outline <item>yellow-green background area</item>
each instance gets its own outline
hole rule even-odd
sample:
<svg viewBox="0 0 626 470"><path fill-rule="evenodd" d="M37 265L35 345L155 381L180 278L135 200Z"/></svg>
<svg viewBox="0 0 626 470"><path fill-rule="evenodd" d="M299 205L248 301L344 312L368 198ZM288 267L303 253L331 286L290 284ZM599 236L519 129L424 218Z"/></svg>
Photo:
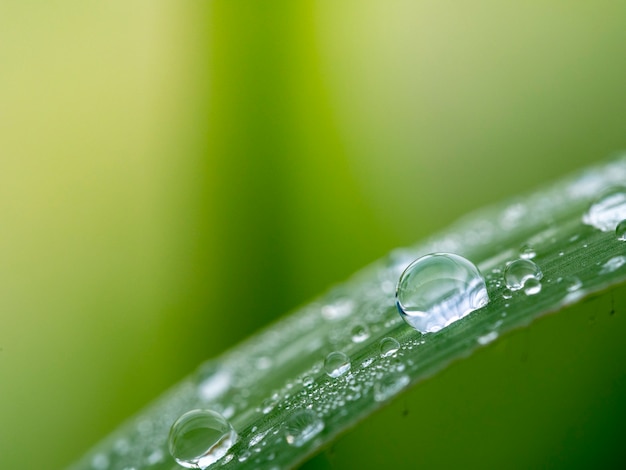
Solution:
<svg viewBox="0 0 626 470"><path fill-rule="evenodd" d="M206 358L212 357L395 247L414 243L474 208L530 188L626 148L626 3L617 1L424 1L116 1L1 2L0 9L0 464L1 468L63 467Z"/></svg>

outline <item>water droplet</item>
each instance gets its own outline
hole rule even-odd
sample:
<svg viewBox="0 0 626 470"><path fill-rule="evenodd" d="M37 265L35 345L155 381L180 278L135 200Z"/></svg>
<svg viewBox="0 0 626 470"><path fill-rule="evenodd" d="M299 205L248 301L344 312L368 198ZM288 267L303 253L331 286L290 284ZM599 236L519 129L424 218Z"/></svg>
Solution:
<svg viewBox="0 0 626 470"><path fill-rule="evenodd" d="M615 256L602 265L602 270L601 268L600 274L604 274L612 272L618 269L623 266L626 262L626 256Z"/></svg>
<svg viewBox="0 0 626 470"><path fill-rule="evenodd" d="M120 455L125 455L129 452L131 448L130 444L128 440L124 438L121 438L116 441L114 445L114 451Z"/></svg>
<svg viewBox="0 0 626 470"><path fill-rule="evenodd" d="M468 260L458 255L447 253L436 253L421 257L409 265L399 278L396 294L396 304L401 316L410 326L423 333L436 332L487 304L489 300L485 281L476 267Z"/></svg>
<svg viewBox="0 0 626 470"><path fill-rule="evenodd" d="M345 353L336 351L328 354L324 362L324 368L327 375L332 378L337 378L341 376L346 373L350 369L351 365L350 359Z"/></svg>
<svg viewBox="0 0 626 470"><path fill-rule="evenodd" d="M361 368L366 368L370 366L373 363L374 359L375 358L371 357L367 359L361 364Z"/></svg>
<svg viewBox="0 0 626 470"><path fill-rule="evenodd" d="M152 451L146 458L146 462L148 466L152 466L157 464L163 461L164 456L162 450L157 448Z"/></svg>
<svg viewBox="0 0 626 470"><path fill-rule="evenodd" d="M96 470L104 470L108 468L109 466L109 458L104 454L97 454L93 457L92 462L92 467Z"/></svg>
<svg viewBox="0 0 626 470"><path fill-rule="evenodd" d="M396 353L400 347L399 342L393 338L389 337L386 337L381 340L380 344L380 348L381 356L386 357L390 356Z"/></svg>
<svg viewBox="0 0 626 470"><path fill-rule="evenodd" d="M266 414L270 412L275 407L279 400L279 398L278 394L273 394L272 396L264 400L261 405L261 410L263 414Z"/></svg>
<svg viewBox="0 0 626 470"><path fill-rule="evenodd" d="M520 258L525 259L531 259L535 258L536 254L535 250L530 246L528 245L523 245L520 249Z"/></svg>
<svg viewBox="0 0 626 470"><path fill-rule="evenodd" d="M360 343L364 341L368 338L370 334L369 330L366 325L359 323L353 326L351 330L351 335L352 341L356 343Z"/></svg>
<svg viewBox="0 0 626 470"><path fill-rule="evenodd" d="M582 281L578 278L574 276L569 276L564 279L564 281L566 286L566 290L571 293L576 291L582 287Z"/></svg>
<svg viewBox="0 0 626 470"><path fill-rule="evenodd" d="M273 362L271 358L266 356L261 356L256 359L256 368L260 370L264 370L269 369L272 365Z"/></svg>
<svg viewBox="0 0 626 470"><path fill-rule="evenodd" d="M510 289L506 288L503 290L502 297L505 299L511 299L512 297L512 293Z"/></svg>
<svg viewBox="0 0 626 470"><path fill-rule="evenodd" d="M322 431L324 427L324 422L311 410L306 409L302 410L299 410L289 417L285 425L285 438L288 444L298 447L302 446Z"/></svg>
<svg viewBox="0 0 626 470"><path fill-rule="evenodd" d="M186 412L175 421L171 428L169 436L169 449L171 454L180 465L187 468L197 468L204 469L223 457L237 440L237 435L229 422L220 414L211 410L196 409Z"/></svg>
<svg viewBox="0 0 626 470"><path fill-rule="evenodd" d="M491 331L491 332L477 338L477 342L481 345L485 345L493 341L498 338L498 333L495 331Z"/></svg>
<svg viewBox="0 0 626 470"><path fill-rule="evenodd" d="M314 378L308 375L306 375L302 377L302 383L304 387L309 388L314 384Z"/></svg>
<svg viewBox="0 0 626 470"><path fill-rule="evenodd" d="M257 445L258 443L262 441L271 430L271 428L263 432L261 432L252 437L249 442L249 447L253 447Z"/></svg>
<svg viewBox="0 0 626 470"><path fill-rule="evenodd" d="M374 399L378 402L384 401L398 393L398 392L409 384L410 380L408 376L400 373L393 373L383 376L379 381L374 384Z"/></svg>
<svg viewBox="0 0 626 470"><path fill-rule="evenodd" d="M620 221L617 225L615 230L617 239L620 241L626 241L626 219L621 221Z"/></svg>
<svg viewBox="0 0 626 470"><path fill-rule="evenodd" d="M321 312L323 317L329 320L337 320L346 317L351 314L354 308L354 301L348 298L339 299L332 303L327 305L323 306Z"/></svg>
<svg viewBox="0 0 626 470"><path fill-rule="evenodd" d="M504 277L506 285L510 290L515 291L522 289L529 279L533 279L539 282L542 278L543 274L538 266L531 260L518 259L507 264L504 271Z"/></svg>
<svg viewBox="0 0 626 470"><path fill-rule="evenodd" d="M528 296L534 295L540 293L542 288L542 285L540 281L534 278L530 278L525 281L524 288L524 293Z"/></svg>
<svg viewBox="0 0 626 470"><path fill-rule="evenodd" d="M201 398L206 401L214 401L228 391L231 386L232 379L232 375L231 371L212 361L207 361L199 367L196 373L196 381L198 384L198 393Z"/></svg>
<svg viewBox="0 0 626 470"><path fill-rule="evenodd" d="M583 223L590 225L604 232L613 231L619 222L626 219L626 188L620 187L610 189L598 198L590 207L588 211L584 214L582 219Z"/></svg>

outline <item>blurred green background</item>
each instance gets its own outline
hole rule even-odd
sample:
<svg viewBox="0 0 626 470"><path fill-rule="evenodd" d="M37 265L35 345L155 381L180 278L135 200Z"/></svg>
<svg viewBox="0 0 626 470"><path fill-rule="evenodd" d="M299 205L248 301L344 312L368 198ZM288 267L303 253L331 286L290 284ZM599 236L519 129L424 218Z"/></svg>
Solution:
<svg viewBox="0 0 626 470"><path fill-rule="evenodd" d="M48 469L66 466L131 414L208 359L397 246L414 243L472 209L528 189L626 147L626 3L617 1L577 2L546 0L513 4L487 0L464 2L438 1L205 2L118 0L107 2L1 2L0 13L0 467L9 469L43 455Z"/></svg>

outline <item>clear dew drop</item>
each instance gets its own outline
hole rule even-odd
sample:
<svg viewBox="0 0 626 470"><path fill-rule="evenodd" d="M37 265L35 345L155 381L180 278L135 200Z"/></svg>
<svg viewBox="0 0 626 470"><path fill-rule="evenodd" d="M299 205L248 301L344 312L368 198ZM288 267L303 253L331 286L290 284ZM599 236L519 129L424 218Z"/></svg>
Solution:
<svg viewBox="0 0 626 470"><path fill-rule="evenodd" d="M301 447L321 432L324 428L324 423L312 410L304 409L297 411L288 418L285 424L285 439L287 443L296 447Z"/></svg>
<svg viewBox="0 0 626 470"><path fill-rule="evenodd" d="M380 342L380 352L382 357L387 357L392 355L396 353L400 347L399 342L393 338L389 337L384 337Z"/></svg>
<svg viewBox="0 0 626 470"><path fill-rule="evenodd" d="M535 258L536 254L536 251L529 245L523 245L520 249L519 254L521 259L531 259Z"/></svg>
<svg viewBox="0 0 626 470"><path fill-rule="evenodd" d="M207 402L214 401L226 393L231 388L233 376L230 370L219 365L212 361L207 361L198 367L195 376L196 383L198 384L198 395Z"/></svg>
<svg viewBox="0 0 626 470"><path fill-rule="evenodd" d="M620 268L626 264L626 257L621 255L620 256L616 256L610 259L601 266L600 274L606 274L615 271Z"/></svg>
<svg viewBox="0 0 626 470"><path fill-rule="evenodd" d="M110 463L108 457L104 454L96 454L93 458L91 464L92 462L92 467L96 470L104 470L108 468Z"/></svg>
<svg viewBox="0 0 626 470"><path fill-rule="evenodd" d="M522 289L529 280L540 281L544 275L541 270L532 260L518 259L507 264L504 271L504 277L507 287L512 291L516 291Z"/></svg>
<svg viewBox="0 0 626 470"><path fill-rule="evenodd" d="M356 323L351 329L351 338L354 343L360 343L368 339L370 335L369 328L365 325L360 323Z"/></svg>
<svg viewBox="0 0 626 470"><path fill-rule="evenodd" d="M608 232L613 231L620 222L626 218L626 188L622 187L618 187L609 189L594 202L582 218L583 223L594 227L604 232Z"/></svg>
<svg viewBox="0 0 626 470"><path fill-rule="evenodd" d="M621 221L617 224L615 231L617 239L617 240L622 241L626 241L626 219Z"/></svg>
<svg viewBox="0 0 626 470"><path fill-rule="evenodd" d="M247 450L244 451L240 453L242 454L239 455L238 460L240 462L244 462L251 456L251 452Z"/></svg>
<svg viewBox="0 0 626 470"><path fill-rule="evenodd" d="M261 411L263 414L267 414L273 410L276 405L277 405L279 400L279 396L277 394L273 394L272 396L264 400L261 405Z"/></svg>
<svg viewBox="0 0 626 470"><path fill-rule="evenodd" d="M351 365L350 359L345 353L336 351L328 354L324 362L324 369L327 375L332 378L337 378L341 376L346 373L350 369Z"/></svg>
<svg viewBox="0 0 626 470"><path fill-rule="evenodd" d="M410 380L407 375L396 372L386 375L374 384L374 399L378 402L384 401L393 396L409 384Z"/></svg>
<svg viewBox="0 0 626 470"><path fill-rule="evenodd" d="M578 277L574 276L568 276L562 281L566 284L565 285L567 292L574 292L578 290L582 287L582 282Z"/></svg>
<svg viewBox="0 0 626 470"><path fill-rule="evenodd" d="M502 297L506 300L511 299L512 297L512 293L510 289L506 288L505 288L502 293Z"/></svg>
<svg viewBox="0 0 626 470"><path fill-rule="evenodd" d="M475 265L468 260L458 255L449 253L435 253L421 257L409 265L400 277L396 291L396 304L401 316L410 326L423 333L436 332L476 310L486 305L489 301L485 280Z"/></svg>
<svg viewBox="0 0 626 470"><path fill-rule="evenodd" d="M490 343L494 341L494 340L498 338L498 334L495 330L477 338L477 342L481 345L485 345Z"/></svg>
<svg viewBox="0 0 626 470"><path fill-rule="evenodd" d="M203 409L197 409L186 412L175 421L170 430L169 437L169 451L178 464L184 467L205 469L224 456L237 440L237 434L230 423L221 415L215 411Z"/></svg>
<svg viewBox="0 0 626 470"><path fill-rule="evenodd" d="M354 301L348 298L341 298L330 304L323 306L321 312L323 317L328 320L336 320L344 318L350 315L353 311L355 306Z"/></svg>

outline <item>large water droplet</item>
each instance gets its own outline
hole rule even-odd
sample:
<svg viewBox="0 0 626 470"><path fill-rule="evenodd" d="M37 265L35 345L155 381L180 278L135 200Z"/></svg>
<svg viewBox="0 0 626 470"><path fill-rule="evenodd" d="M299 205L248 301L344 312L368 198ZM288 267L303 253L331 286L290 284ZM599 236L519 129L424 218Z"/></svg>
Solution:
<svg viewBox="0 0 626 470"><path fill-rule="evenodd" d="M303 410L299 410L289 417L285 425L285 438L288 444L298 447L300 447L309 441L323 430L324 426L323 421L311 410L305 409Z"/></svg>
<svg viewBox="0 0 626 470"><path fill-rule="evenodd" d="M396 304L403 319L412 327L423 333L436 332L487 304L489 300L485 281L476 267L468 260L458 255L447 253L436 253L421 257L409 265L399 279L396 294Z"/></svg>
<svg viewBox="0 0 626 470"><path fill-rule="evenodd" d="M504 277L507 287L512 291L516 291L521 289L524 287L528 280L540 281L544 275L540 269L533 261L525 259L518 259L507 264L504 271Z"/></svg>
<svg viewBox="0 0 626 470"><path fill-rule="evenodd" d="M345 353L341 352L330 352L324 362L324 369L327 375L332 378L337 378L346 373L350 369L351 365L350 359Z"/></svg>
<svg viewBox="0 0 626 470"><path fill-rule="evenodd" d="M237 434L229 422L220 414L211 410L196 409L185 413L178 418L172 426L169 435L169 449L176 462L187 468L197 468L204 469L223 457L237 440Z"/></svg>
<svg viewBox="0 0 626 470"><path fill-rule="evenodd" d="M582 219L583 223L590 225L602 231L607 232L614 231L618 223L626 218L626 188L622 187L612 188L599 197L590 207L588 211L584 214Z"/></svg>

